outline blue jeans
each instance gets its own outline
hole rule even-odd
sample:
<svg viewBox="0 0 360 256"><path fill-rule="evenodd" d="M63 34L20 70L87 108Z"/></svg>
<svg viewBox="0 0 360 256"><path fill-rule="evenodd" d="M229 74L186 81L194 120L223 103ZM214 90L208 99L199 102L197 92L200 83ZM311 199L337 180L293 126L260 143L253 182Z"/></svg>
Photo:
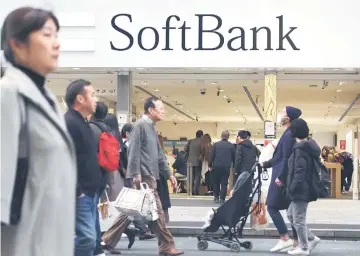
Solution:
<svg viewBox="0 0 360 256"><path fill-rule="evenodd" d="M281 236L288 234L288 229L282 216L279 210L273 207L269 206L267 208L269 214L272 219L274 224L278 231Z"/></svg>
<svg viewBox="0 0 360 256"><path fill-rule="evenodd" d="M75 252L75 256L93 256L93 252L95 248L96 242L96 223L95 219L97 215L97 200L98 196L91 197L86 195L84 195L76 199L76 225Z"/></svg>

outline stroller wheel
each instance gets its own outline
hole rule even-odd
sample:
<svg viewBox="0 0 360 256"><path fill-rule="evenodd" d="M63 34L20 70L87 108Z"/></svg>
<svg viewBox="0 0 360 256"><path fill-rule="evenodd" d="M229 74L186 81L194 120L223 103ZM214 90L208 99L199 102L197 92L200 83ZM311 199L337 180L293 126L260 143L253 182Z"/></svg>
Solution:
<svg viewBox="0 0 360 256"><path fill-rule="evenodd" d="M252 250L253 246L252 242L248 241L246 241L243 243L243 247L247 250Z"/></svg>
<svg viewBox="0 0 360 256"><path fill-rule="evenodd" d="M231 250L235 252L239 252L241 248L240 244L236 242L233 242L231 245Z"/></svg>
<svg viewBox="0 0 360 256"><path fill-rule="evenodd" d="M208 247L208 242L205 240L200 240L199 242L198 240L197 246L199 250L206 250Z"/></svg>

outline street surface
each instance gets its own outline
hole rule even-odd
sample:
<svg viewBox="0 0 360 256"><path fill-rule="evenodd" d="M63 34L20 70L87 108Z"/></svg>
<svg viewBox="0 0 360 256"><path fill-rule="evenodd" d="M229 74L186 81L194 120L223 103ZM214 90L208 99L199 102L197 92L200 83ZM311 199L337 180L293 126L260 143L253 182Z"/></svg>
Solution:
<svg viewBox="0 0 360 256"><path fill-rule="evenodd" d="M187 238L180 238L175 238L177 247L185 251L185 255L194 256L207 256L218 255L220 254L224 256L239 255L264 256L288 255L285 253L270 253L269 250L278 241L267 239L256 239L252 238L244 239L253 242L253 248L250 252L243 249L239 252L231 252L228 248L209 242L209 248L205 251L199 251L197 248L197 239L193 237ZM315 256L359 256L360 248L360 241L326 241L322 240L310 255ZM137 240L131 250L127 250L127 239L123 238L119 244L119 248L122 248L122 255L145 256L152 256L158 255L157 246L157 240L145 241L141 241Z"/></svg>
<svg viewBox="0 0 360 256"><path fill-rule="evenodd" d="M309 206L307 216L307 223L314 228L343 228L360 229L360 200L354 201L355 200L332 199L325 199L310 203ZM219 207L219 205L214 203L211 197L206 197L202 198L171 198L171 202L172 206L169 210L170 220L169 226L180 226L201 227L204 223L204 217L211 209ZM285 221L288 223L285 211L282 211ZM268 221L272 222L270 217Z"/></svg>

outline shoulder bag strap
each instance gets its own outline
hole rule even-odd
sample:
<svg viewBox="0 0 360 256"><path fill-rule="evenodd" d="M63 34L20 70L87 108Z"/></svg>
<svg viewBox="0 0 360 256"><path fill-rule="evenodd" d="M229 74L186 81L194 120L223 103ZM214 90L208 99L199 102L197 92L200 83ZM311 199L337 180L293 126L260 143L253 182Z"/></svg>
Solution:
<svg viewBox="0 0 360 256"><path fill-rule="evenodd" d="M10 224L13 225L17 225L20 221L23 202L29 171L30 144L30 138L28 116L28 100L24 97L20 97L20 107L22 119L22 125L20 130L19 139L19 146L17 166L13 194L11 203Z"/></svg>

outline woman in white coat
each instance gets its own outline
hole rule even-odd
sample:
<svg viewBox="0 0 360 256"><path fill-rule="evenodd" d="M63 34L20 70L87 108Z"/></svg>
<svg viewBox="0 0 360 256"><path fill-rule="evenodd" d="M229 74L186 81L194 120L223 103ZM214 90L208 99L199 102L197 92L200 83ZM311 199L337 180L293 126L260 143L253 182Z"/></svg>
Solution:
<svg viewBox="0 0 360 256"><path fill-rule="evenodd" d="M45 86L45 76L56 69L59 52L59 43L57 37L59 26L58 20L52 13L43 10L27 7L15 10L6 17L1 32L1 44L3 48L5 57L9 64L1 80L1 230L1 254L8 256L53 256L74 255L75 207L76 167L75 152L56 98Z"/></svg>

